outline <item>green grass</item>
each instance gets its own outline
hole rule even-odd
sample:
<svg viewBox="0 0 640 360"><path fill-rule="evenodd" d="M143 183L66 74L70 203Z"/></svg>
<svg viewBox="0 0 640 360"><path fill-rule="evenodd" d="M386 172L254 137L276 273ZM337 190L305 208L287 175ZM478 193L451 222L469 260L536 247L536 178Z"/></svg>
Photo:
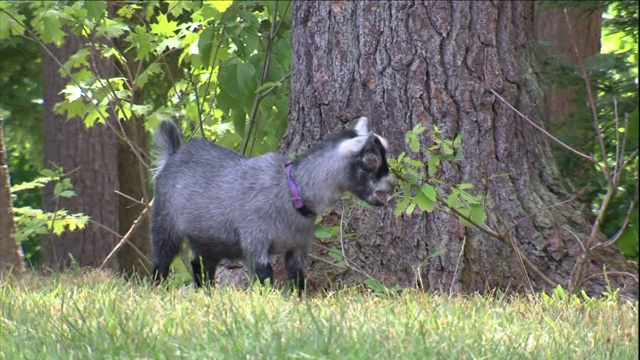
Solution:
<svg viewBox="0 0 640 360"><path fill-rule="evenodd" d="M506 296L502 298L483 296L450 296L408 291L396 296L381 296L365 291L346 290L302 299L256 288L247 291L224 288L186 293L177 288L156 288L141 282L130 282L95 271L69 274L45 276L30 275L0 279L0 359L315 359L638 359L638 304L623 304L610 300L567 298L561 300L544 297Z"/></svg>

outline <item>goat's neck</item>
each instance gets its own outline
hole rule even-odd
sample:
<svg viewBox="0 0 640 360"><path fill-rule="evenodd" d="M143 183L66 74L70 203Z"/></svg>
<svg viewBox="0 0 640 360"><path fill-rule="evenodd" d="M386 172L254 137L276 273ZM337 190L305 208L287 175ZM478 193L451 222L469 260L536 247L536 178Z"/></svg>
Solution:
<svg viewBox="0 0 640 360"><path fill-rule="evenodd" d="M292 172L292 176L298 187L302 198L306 205L318 214L320 214L336 203L345 192L345 188L346 166L344 162L336 159L332 154L325 154L325 155L306 158L294 165Z"/></svg>

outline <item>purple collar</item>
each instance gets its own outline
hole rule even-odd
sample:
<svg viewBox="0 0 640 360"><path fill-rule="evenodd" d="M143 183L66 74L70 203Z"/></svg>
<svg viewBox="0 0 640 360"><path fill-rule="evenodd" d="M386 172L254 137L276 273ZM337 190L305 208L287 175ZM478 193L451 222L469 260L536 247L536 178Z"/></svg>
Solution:
<svg viewBox="0 0 640 360"><path fill-rule="evenodd" d="M288 160L285 165L285 169L287 177L289 187L292 197L292 202L297 211L302 215L308 218L313 218L316 216L315 212L305 205L300 195L299 190L295 182L291 177L292 160Z"/></svg>

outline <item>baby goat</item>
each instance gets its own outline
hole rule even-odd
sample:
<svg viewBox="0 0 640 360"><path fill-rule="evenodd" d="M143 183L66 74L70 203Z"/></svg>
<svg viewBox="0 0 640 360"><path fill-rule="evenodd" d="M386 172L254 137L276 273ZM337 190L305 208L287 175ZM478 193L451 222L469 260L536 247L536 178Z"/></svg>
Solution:
<svg viewBox="0 0 640 360"><path fill-rule="evenodd" d="M163 121L154 139L161 156L154 174L155 194L152 217L153 275L156 282L166 279L170 264L179 251L183 238L187 238L195 256L191 263L196 287L203 286L203 274L208 281L213 281L218 263L223 259L243 259L262 283L268 278L273 284L273 270L268 259L271 254L284 254L288 278L302 291L305 284L303 271L310 247L314 240L315 217L334 204L347 190L368 203L377 206L383 205L394 184L386 159L387 140L369 130L367 118L361 117L354 130L348 129L310 149L293 160L280 153L268 153L261 156L248 158L204 139L194 139L181 146L179 130L173 122Z"/></svg>

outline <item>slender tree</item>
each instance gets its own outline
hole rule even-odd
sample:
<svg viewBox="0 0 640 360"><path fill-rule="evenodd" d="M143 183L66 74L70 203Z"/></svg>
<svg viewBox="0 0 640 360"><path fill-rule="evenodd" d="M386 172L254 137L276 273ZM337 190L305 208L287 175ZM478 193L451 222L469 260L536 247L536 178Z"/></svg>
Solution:
<svg viewBox="0 0 640 360"><path fill-rule="evenodd" d="M591 293L601 293L607 285L627 287L626 292L637 286L636 279L620 274L630 270L617 248L602 246L582 260L582 242L588 237L591 227L565 187L550 150L550 140L544 132L543 90L538 78L534 50L534 2L446 1L411 2L407 1L334 2L294 2L292 17L292 65L289 126L282 143L282 149L300 150L362 115L370 117L375 131L388 137L392 157L409 150L404 133L420 123L428 130L422 135L422 160L426 162L429 155L425 150L434 142L433 126L437 126L443 139L452 139L462 133L462 161L440 166L433 177L445 183L471 183L478 194L486 196L487 225L501 235L501 240L474 227L465 227L456 218L442 211L394 216L392 206L379 209L350 208L343 229L356 234L341 242L348 264L362 271L343 271L325 261L312 262L312 283L361 281L364 273L383 280L389 284L418 285L426 289L470 292L494 289L544 289L560 284L568 287L577 261L582 261L580 271L586 271L579 284ZM326 258L328 246L317 246L314 254ZM613 274L607 278L599 275L605 266Z"/></svg>
<svg viewBox="0 0 640 360"><path fill-rule="evenodd" d="M45 167L62 166L69 174L77 196L68 199L55 197L51 186L44 188L43 203L45 210L53 212L61 208L74 212L83 212L89 215L92 219L85 229L66 233L60 236L49 235L42 240L42 265L52 268L66 268L74 262L81 266L99 266L115 245L118 239L118 199L115 191L118 187L117 140L114 132L105 124L98 123L88 129L80 119L69 119L54 111L54 105L64 99L60 93L69 80L66 76L61 76L60 65L65 63L82 46L85 38L72 34L67 34L63 46L47 45L43 52L44 73L43 92L45 111L44 123L45 139L44 149L45 157ZM90 61L97 65L102 77L108 77L112 70L109 65L96 54L90 54ZM117 260L110 265L116 268Z"/></svg>
<svg viewBox="0 0 640 360"><path fill-rule="evenodd" d="M22 250L15 237L16 232L13 214L12 202L9 177L9 172L4 142L4 136L2 124L2 119L0 116L0 273L8 270L20 272L24 271L24 264Z"/></svg>

